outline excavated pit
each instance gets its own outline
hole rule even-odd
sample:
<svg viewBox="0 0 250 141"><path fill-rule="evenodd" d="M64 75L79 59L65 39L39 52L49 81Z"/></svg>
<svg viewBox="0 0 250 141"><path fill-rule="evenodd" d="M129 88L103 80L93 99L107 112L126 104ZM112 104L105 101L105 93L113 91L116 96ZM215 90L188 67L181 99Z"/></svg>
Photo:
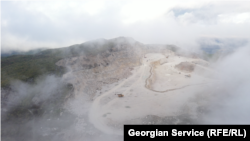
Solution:
<svg viewBox="0 0 250 141"><path fill-rule="evenodd" d="M175 68L181 71L188 72L193 72L195 68L195 65L189 62L182 62L177 65L175 65Z"/></svg>

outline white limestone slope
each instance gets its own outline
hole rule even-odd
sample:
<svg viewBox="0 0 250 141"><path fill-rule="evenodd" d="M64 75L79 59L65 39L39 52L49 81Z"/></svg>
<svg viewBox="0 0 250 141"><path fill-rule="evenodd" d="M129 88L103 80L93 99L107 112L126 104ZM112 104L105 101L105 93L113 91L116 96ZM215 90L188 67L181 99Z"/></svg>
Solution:
<svg viewBox="0 0 250 141"><path fill-rule="evenodd" d="M170 51L163 53L151 53L145 54L141 60L142 65L133 69L131 76L126 79L121 80L118 84L94 99L89 114L89 119L96 127L104 132L111 134L118 134L122 135L123 131L123 125L131 123L134 124L145 124L144 118L149 115L153 115L158 117L177 116L184 111L179 110L184 108L186 113L187 113L195 118L197 115L195 103L188 103L191 97L197 94L203 87L208 87L217 80L210 78L215 72L212 69L207 67L208 63L204 60L179 56ZM188 62L194 66L194 70L189 72L174 67L182 62ZM123 97L118 97L117 94L123 94ZM187 77L188 74L192 77Z"/></svg>

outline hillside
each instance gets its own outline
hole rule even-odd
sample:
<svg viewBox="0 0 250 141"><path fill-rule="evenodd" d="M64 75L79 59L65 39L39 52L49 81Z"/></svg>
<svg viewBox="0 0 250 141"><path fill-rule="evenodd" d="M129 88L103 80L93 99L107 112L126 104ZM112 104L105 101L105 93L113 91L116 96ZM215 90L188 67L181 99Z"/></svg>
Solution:
<svg viewBox="0 0 250 141"><path fill-rule="evenodd" d="M108 103L117 102L115 94L121 93L128 97L129 92L136 94L135 97L139 94L148 91L164 93L167 90L163 87L161 88L162 79L158 75L158 67L162 70L178 57L173 51L179 50L176 46L170 45L145 45L131 38L120 37L108 40L102 39L91 41L62 48L44 50L33 55L17 55L5 57L1 59L2 71L1 70L2 101L1 105L2 109L2 136L11 138L14 133L16 137L31 138L29 131L23 130L31 128L37 131L35 135L43 140L46 132L46 138L50 140L67 129L67 126L73 126L73 122L79 117L83 120L87 120L89 115L92 122L87 123L90 129L96 132L90 136L100 133L103 129L95 120L102 122L102 126L107 126L105 122L99 116L103 117L109 110L113 109L114 114L121 109L117 106L110 109ZM121 125L124 122L133 121L133 117L118 121L122 123L112 123ZM143 113L141 116L139 111L136 118L144 118L145 114L156 116L151 113ZM88 115L82 106L88 106L91 114ZM105 110L101 112L97 110L100 103ZM36 123L37 128L29 124L31 120ZM134 105L133 99L129 105L124 105L129 107ZM179 86L170 85L169 88L174 89ZM108 131L114 127L108 125ZM197 65L203 62L196 60ZM95 112L99 112L98 116L94 115ZM184 60L180 60L174 63L179 63ZM184 82L180 87L185 86ZM90 110L91 102L93 107ZM11 81L13 80L22 80L20 81ZM119 101L124 104L125 101ZM66 132L65 136L70 133ZM121 115L127 114L123 112ZM57 130L50 132L56 128ZM147 92L150 96L152 94ZM90 133L85 134L90 135Z"/></svg>
<svg viewBox="0 0 250 141"><path fill-rule="evenodd" d="M6 87L10 85L10 81L15 79L24 81L33 82L38 76L46 74L55 74L60 75L64 73L66 69L55 65L59 60L67 58L71 58L77 56L83 55L87 57L92 56L96 56L101 53L104 53L105 51L114 50L118 50L118 49L114 47L118 44L114 42L117 39L109 40L101 39L99 40L86 42L82 44L78 44L67 47L54 49L49 49L30 55L16 55L5 57L2 56L1 61L1 87Z"/></svg>
<svg viewBox="0 0 250 141"><path fill-rule="evenodd" d="M24 81L29 82L33 82L38 76L42 75L51 74L55 74L59 75L63 73L64 69L55 65L55 63L61 59L63 59L62 58L54 54L40 54L38 55L17 55L6 57L1 59L1 87L6 87L10 85L10 81L15 79Z"/></svg>

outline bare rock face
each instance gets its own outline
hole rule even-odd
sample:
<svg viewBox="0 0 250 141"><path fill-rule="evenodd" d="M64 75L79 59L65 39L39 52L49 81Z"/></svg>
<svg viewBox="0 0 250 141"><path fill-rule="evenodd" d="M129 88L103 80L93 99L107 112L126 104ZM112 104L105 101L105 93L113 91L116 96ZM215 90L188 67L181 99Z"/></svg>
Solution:
<svg viewBox="0 0 250 141"><path fill-rule="evenodd" d="M69 68L70 71L63 76L69 83L73 84L76 95L81 94L86 94L90 96L90 99L94 97L97 90L100 90L102 86L107 84L111 84L129 76L130 74L131 68L140 65L140 59L143 54L143 49L142 49L144 45L140 43L128 38L122 37L108 40L103 44L99 44L98 48L92 48L95 52L97 49L102 50L94 54L84 54L77 56L61 60L56 63L56 65L65 67ZM103 46L109 44L106 50L101 48Z"/></svg>
<svg viewBox="0 0 250 141"><path fill-rule="evenodd" d="M193 61L192 63L203 66L204 67L211 67L208 62L207 62L203 60L196 60L198 61Z"/></svg>
<svg viewBox="0 0 250 141"><path fill-rule="evenodd" d="M182 62L180 63L174 67L178 69L181 71L189 72L193 72L195 67L195 65L189 62Z"/></svg>

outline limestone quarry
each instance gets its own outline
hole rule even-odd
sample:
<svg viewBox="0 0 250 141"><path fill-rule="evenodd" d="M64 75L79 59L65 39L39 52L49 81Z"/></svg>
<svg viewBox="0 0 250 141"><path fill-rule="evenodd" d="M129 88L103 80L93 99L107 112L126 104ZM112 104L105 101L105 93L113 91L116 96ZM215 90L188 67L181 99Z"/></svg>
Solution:
<svg viewBox="0 0 250 141"><path fill-rule="evenodd" d="M56 65L66 67L71 70L62 77L74 86L74 98L78 100L78 97L85 96L90 102L90 108L88 111L88 120L98 129L106 133L113 134L122 135L123 124L186 124L195 123L199 116L196 110L201 110L202 106L185 105L189 99L190 95L193 95L204 87L208 87L218 81L210 77L216 73L209 65L209 63L197 57L190 57L178 55L170 49L164 48L160 48L157 50L132 40L128 40L123 38L116 38L116 43L114 48L100 53L94 56L88 56L84 55L60 60ZM82 108L85 103L80 103L77 107Z"/></svg>

